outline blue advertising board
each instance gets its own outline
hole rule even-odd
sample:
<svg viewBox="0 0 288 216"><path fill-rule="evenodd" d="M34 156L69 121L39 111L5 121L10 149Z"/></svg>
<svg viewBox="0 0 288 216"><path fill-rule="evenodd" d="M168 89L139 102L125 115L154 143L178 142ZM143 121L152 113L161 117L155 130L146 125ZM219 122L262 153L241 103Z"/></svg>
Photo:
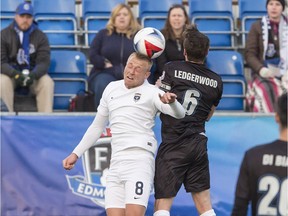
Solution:
<svg viewBox="0 0 288 216"><path fill-rule="evenodd" d="M105 174L109 165L110 153L109 128L103 132L103 137L88 151L82 157L71 171L67 171L62 168L62 160L68 156L81 139L86 130L95 117L91 115L31 115L19 116L1 115L1 215L22 216L30 215L57 216L61 215L74 216L96 216L106 215L104 210ZM249 148L258 144L266 143L278 138L278 129L273 116L237 115L215 115L206 126L206 132L208 136L208 147L211 175L211 197L214 209L217 215L226 216L230 215L233 203L235 187L240 165L244 152ZM182 187L172 205L171 215L180 216L197 215L197 213L190 194L187 194ZM161 122L157 116L154 130L159 144L161 140L160 128ZM151 194L146 215L152 216L154 200L153 194Z"/></svg>

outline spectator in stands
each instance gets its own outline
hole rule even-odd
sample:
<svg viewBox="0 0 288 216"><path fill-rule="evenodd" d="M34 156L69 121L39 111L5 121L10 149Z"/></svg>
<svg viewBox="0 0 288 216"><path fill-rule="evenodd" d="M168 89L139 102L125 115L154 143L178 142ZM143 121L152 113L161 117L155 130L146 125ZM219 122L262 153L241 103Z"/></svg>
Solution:
<svg viewBox="0 0 288 216"><path fill-rule="evenodd" d="M110 82L123 79L123 70L126 64L128 58L131 53L134 52L133 41L133 37L140 28L140 26L134 16L129 6L124 4L119 4L112 10L111 16L105 29L100 30L95 37L92 42L89 54L90 62L94 65L89 75L88 82L89 89L95 93L95 104L96 110L99 104L102 94L105 88Z"/></svg>
<svg viewBox="0 0 288 216"><path fill-rule="evenodd" d="M285 79L287 79L288 61L288 21L282 12L285 10L285 0L267 0L266 4L267 10L267 16L261 17L263 18L253 24L248 35L245 51L245 58L249 67L251 68L253 72L251 81L248 85L247 97L248 109L255 112L274 112L276 99L287 87Z"/></svg>
<svg viewBox="0 0 288 216"><path fill-rule="evenodd" d="M279 126L279 139L267 144L254 147L250 149L246 152L242 162L238 179L233 210L231 216L242 216L247 215L247 210L250 201L252 204L252 215L287 215L288 211L287 194L287 144L288 140L287 117L287 92L279 97L276 109L275 120Z"/></svg>
<svg viewBox="0 0 288 216"><path fill-rule="evenodd" d="M0 96L8 108L9 112L13 112L15 89L27 90L34 94L36 94L37 108L39 112L52 112L53 106L54 83L47 73L50 62L50 49L48 40L45 34L38 29L37 25L33 20L33 6L29 3L25 2L18 5L14 21L6 28L1 31L1 80L0 85L1 91Z"/></svg>
<svg viewBox="0 0 288 216"><path fill-rule="evenodd" d="M184 30L186 25L190 23L190 21L187 13L184 6L179 4L175 4L169 9L167 18L165 24L164 28L161 31L163 34L166 40L166 44L164 52L157 58L156 59L156 70L154 74L154 82L162 75L164 64L170 61L179 60L185 60L184 54L182 34Z"/></svg>

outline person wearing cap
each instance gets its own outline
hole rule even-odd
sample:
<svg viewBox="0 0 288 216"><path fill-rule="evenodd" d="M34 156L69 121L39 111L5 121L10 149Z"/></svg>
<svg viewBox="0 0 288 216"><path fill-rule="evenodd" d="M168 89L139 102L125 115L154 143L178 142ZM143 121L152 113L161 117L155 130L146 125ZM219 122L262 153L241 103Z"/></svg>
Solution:
<svg viewBox="0 0 288 216"><path fill-rule="evenodd" d="M283 92L287 91L288 56L288 22L287 18L284 14L285 6L285 0L267 0L266 5L267 11L267 15L262 17L262 19L253 23L249 32L244 53L246 62L252 70L252 79L248 84L247 99L249 111L270 113L275 111L277 97Z"/></svg>
<svg viewBox="0 0 288 216"><path fill-rule="evenodd" d="M50 76L47 74L50 63L50 48L47 36L42 31L38 29L37 24L33 19L33 6L29 3L25 2L18 5L14 20L8 27L3 29L0 36L1 40L1 57L0 90L0 97L7 107L9 112L13 112L14 101L14 96L15 92L23 94L29 92L36 95L37 108L38 112L52 112L53 110L54 83Z"/></svg>

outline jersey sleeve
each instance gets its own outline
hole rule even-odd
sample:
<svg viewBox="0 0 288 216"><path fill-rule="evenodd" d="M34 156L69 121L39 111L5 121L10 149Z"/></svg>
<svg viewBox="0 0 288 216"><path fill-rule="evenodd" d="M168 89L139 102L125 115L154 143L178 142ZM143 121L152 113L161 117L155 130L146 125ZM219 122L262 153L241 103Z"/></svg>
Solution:
<svg viewBox="0 0 288 216"><path fill-rule="evenodd" d="M109 114L108 104L106 99L107 99L110 85L108 85L105 89L102 95L99 106L98 105L97 113L94 119L94 120L87 130L79 143L76 147L73 152L74 153L79 157L97 141L100 137L104 129L108 122Z"/></svg>
<svg viewBox="0 0 288 216"><path fill-rule="evenodd" d="M235 200L233 208L233 211L234 215L239 215L239 211L243 212L244 210L245 212L245 216L247 211L249 202L250 201L249 180L249 176L247 158L247 152L246 152L241 165L237 183L235 195Z"/></svg>
<svg viewBox="0 0 288 216"><path fill-rule="evenodd" d="M73 153L74 153L79 157L88 149L94 144L96 143L96 142L100 137L104 129L108 122L108 117L106 116L104 116L99 113L97 113L94 119L94 120L85 133L83 137L79 143L73 151Z"/></svg>
<svg viewBox="0 0 288 216"><path fill-rule="evenodd" d="M171 90L171 76L168 72L169 63L167 64L165 64L163 72L161 77L160 78L161 82L160 89L166 92L167 92Z"/></svg>
<svg viewBox="0 0 288 216"><path fill-rule="evenodd" d="M220 102L221 98L222 98L223 90L223 83L221 77L219 82L218 93L219 91L217 99L216 99L213 104L216 108Z"/></svg>
<svg viewBox="0 0 288 216"><path fill-rule="evenodd" d="M248 215L247 214L248 206L249 202L245 199L239 198L240 197L235 197L235 199L233 209L231 215L232 216Z"/></svg>
<svg viewBox="0 0 288 216"><path fill-rule="evenodd" d="M109 83L104 90L102 96L100 100L100 103L97 109L97 113L101 113L101 115L105 116L109 116L108 102L107 100L109 96L108 95L110 91L111 85L111 83Z"/></svg>

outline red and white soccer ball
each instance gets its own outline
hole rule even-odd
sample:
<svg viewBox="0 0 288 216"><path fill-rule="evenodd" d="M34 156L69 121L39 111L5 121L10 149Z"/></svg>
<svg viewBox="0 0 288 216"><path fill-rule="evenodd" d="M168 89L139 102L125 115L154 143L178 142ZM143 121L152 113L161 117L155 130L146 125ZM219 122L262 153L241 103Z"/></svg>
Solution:
<svg viewBox="0 0 288 216"><path fill-rule="evenodd" d="M161 55L165 48L165 39L162 33L158 30L154 28L150 27L147 27L142 29L138 32L137 33L134 38L134 48L136 52L143 54L147 56L152 59L156 58Z"/></svg>

